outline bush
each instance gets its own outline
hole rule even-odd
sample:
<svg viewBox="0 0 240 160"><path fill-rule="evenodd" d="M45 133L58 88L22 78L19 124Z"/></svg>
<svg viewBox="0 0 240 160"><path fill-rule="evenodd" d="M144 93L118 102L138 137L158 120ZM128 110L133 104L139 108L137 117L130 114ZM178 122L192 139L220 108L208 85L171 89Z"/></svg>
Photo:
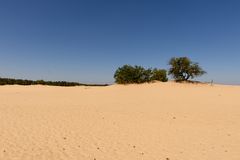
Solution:
<svg viewBox="0 0 240 160"><path fill-rule="evenodd" d="M163 69L156 69L156 68L152 70L152 74L151 79L152 81L157 80L158 81L167 82L168 80L167 75L167 71Z"/></svg>
<svg viewBox="0 0 240 160"><path fill-rule="evenodd" d="M177 81L185 81L189 80L190 77L192 79L198 76L200 76L206 73L198 64L199 63L192 62L189 58L185 57L177 57L179 58L174 57L170 59L169 64L172 67L169 70L168 74L173 76L172 77Z"/></svg>
<svg viewBox="0 0 240 160"><path fill-rule="evenodd" d="M140 66L138 66L124 65L116 70L115 75L114 73L115 82L119 84L123 84L140 83L150 82L156 80L166 82L167 80L166 70L162 70L154 69L155 70L150 69L146 69Z"/></svg>

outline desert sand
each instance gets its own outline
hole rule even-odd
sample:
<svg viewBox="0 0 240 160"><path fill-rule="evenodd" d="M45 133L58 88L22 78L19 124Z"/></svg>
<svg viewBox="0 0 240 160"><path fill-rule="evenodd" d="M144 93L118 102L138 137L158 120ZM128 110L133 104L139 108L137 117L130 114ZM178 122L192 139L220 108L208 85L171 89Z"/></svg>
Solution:
<svg viewBox="0 0 240 160"><path fill-rule="evenodd" d="M240 160L240 86L197 84L178 84L171 82L167 83L159 83L135 85L114 85L106 87L62 87L40 86L0 86L0 160Z"/></svg>

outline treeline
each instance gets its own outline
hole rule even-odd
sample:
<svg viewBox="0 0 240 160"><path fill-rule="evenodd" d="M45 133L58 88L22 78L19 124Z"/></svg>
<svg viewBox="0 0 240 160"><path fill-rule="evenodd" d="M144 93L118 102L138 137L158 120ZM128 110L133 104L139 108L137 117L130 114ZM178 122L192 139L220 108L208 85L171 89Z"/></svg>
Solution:
<svg viewBox="0 0 240 160"><path fill-rule="evenodd" d="M76 82L59 81L52 81L36 80L37 81L31 80L16 79L10 78L0 78L0 85L41 85L58 86L106 86L109 84L84 84Z"/></svg>

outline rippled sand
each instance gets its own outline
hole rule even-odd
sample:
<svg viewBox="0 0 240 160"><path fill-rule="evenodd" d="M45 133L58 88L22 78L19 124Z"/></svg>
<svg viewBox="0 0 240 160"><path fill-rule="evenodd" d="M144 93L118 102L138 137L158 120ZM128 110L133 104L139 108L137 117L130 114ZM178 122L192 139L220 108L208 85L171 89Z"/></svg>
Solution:
<svg viewBox="0 0 240 160"><path fill-rule="evenodd" d="M205 84L178 84L170 82L166 83L160 83L137 85L127 85L129 86L116 85L105 87L72 87L28 86L0 86L0 160L120 160L236 160L240 160L240 87L217 85L212 86Z"/></svg>

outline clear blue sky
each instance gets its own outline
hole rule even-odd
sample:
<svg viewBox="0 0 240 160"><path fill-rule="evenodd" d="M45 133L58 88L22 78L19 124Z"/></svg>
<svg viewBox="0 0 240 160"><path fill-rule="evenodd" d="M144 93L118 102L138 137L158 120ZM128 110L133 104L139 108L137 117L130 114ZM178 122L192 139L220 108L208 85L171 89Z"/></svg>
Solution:
<svg viewBox="0 0 240 160"><path fill-rule="evenodd" d="M236 0L150 0L75 0L0 0L0 77L8 77L34 79L57 80L65 80L92 83L110 83L114 81L113 78L114 71L120 66L124 64L139 65L146 67L168 68L167 61L174 56L189 56L193 61L197 61L209 73L198 80L207 81L213 80L216 82L230 84L240 84L240 1Z"/></svg>

